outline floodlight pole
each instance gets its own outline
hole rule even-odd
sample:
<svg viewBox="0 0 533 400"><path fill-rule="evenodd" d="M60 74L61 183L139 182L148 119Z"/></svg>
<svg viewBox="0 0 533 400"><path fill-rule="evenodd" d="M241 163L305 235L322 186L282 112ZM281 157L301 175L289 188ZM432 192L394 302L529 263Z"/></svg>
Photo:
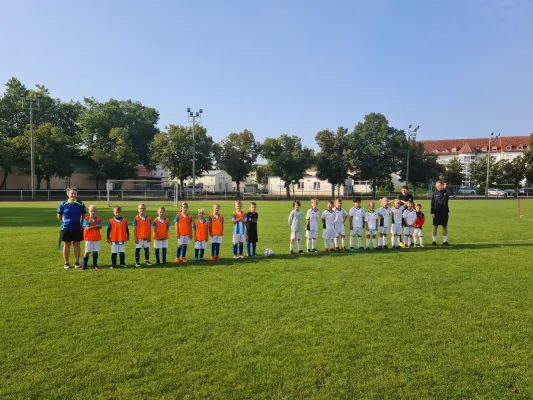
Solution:
<svg viewBox="0 0 533 400"><path fill-rule="evenodd" d="M410 153L411 137L413 140L417 138L416 137L419 126L418 126L413 130L411 130L412 126L413 125L409 125L408 130L407 137L408 143L407 154L406 175L406 182L407 188L409 185L409 177L410 157Z"/></svg>
<svg viewBox="0 0 533 400"><path fill-rule="evenodd" d="M493 131L489 137L488 155L487 158L486 184L485 193L485 198L489 199L488 198L489 180L490 174L490 164L491 158L490 158L492 143L500 137L500 133L498 133L495 137Z"/></svg>
<svg viewBox="0 0 533 400"><path fill-rule="evenodd" d="M28 97L27 98L25 94L21 94L22 102L22 107L24 110L24 104L27 103L29 104L30 120L30 161L31 191L31 196L32 200L35 200L35 166L34 143L34 135L33 112L33 105L36 104L37 106L37 111L40 111L39 99L41 98L41 94L37 94L33 97Z"/></svg>
<svg viewBox="0 0 533 400"><path fill-rule="evenodd" d="M197 112L190 112L190 106L187 110L188 118L188 122L192 122L193 140L193 148L192 167L193 183L192 194L192 198L195 199L195 195L196 169L195 164L196 160L195 139L195 130L196 118L201 122L201 117L204 109L201 109Z"/></svg>

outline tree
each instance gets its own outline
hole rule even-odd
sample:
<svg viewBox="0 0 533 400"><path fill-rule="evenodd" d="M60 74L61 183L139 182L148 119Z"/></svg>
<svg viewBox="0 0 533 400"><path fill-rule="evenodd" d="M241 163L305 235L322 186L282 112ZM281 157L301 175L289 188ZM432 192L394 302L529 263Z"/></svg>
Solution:
<svg viewBox="0 0 533 400"><path fill-rule="evenodd" d="M470 163L469 170L470 180L474 185L479 186L486 186L487 170L487 156L480 158L474 162ZM496 162L491 161L490 168L489 185L496 183L500 179L501 173L500 175L499 169Z"/></svg>
<svg viewBox="0 0 533 400"><path fill-rule="evenodd" d="M391 175L401 169L402 161L406 154L406 144L405 132L389 126L388 122L384 115L379 113L370 113L365 116L363 123L359 122L355 127L353 132L346 136L346 144L345 155L349 162L351 168L358 176L362 180L368 180L372 182L372 188L374 195L379 185L389 179Z"/></svg>
<svg viewBox="0 0 533 400"><path fill-rule="evenodd" d="M41 180L45 180L47 184L47 189L50 189L50 181L53 176L62 177L71 176L73 172L73 168L71 162L71 151L68 145L69 137L62 132L60 128L54 126L50 123L45 123L34 129L34 143L35 173L37 180L36 190L40 190ZM14 148L20 161L20 170L29 175L31 172L31 136L30 127L28 126L24 134L13 139Z"/></svg>
<svg viewBox="0 0 533 400"><path fill-rule="evenodd" d="M528 148L530 149L524 153L523 157L525 168L525 177L529 185L533 182L533 134L531 134Z"/></svg>
<svg viewBox="0 0 533 400"><path fill-rule="evenodd" d="M317 155L317 172L316 176L320 179L328 181L332 187L332 197L335 197L335 187L337 186L339 196L340 192L340 188L345 182L348 177L349 164L346 159L344 150L345 138L348 129L341 126L337 128L337 132L335 133L329 130L325 130L319 131L315 137L316 141L321 150Z"/></svg>
<svg viewBox="0 0 533 400"><path fill-rule="evenodd" d="M260 143L255 140L253 133L245 129L242 133L232 133L218 144L214 145L214 154L218 168L227 172L236 183L238 193L240 190L240 182L244 181L248 175L254 168L254 164L260 152Z"/></svg>
<svg viewBox="0 0 533 400"><path fill-rule="evenodd" d="M279 176L285 183L286 192L287 198L290 198L290 186L299 181L302 177L307 168L311 167L315 158L313 150L307 147L302 146L301 138L284 134L277 138L267 138L263 144L262 149L262 155L268 162L268 167L272 170L273 174Z"/></svg>
<svg viewBox="0 0 533 400"><path fill-rule="evenodd" d="M444 167L437 162L438 157L434 154L425 152L424 143L413 141L407 144L410 146L409 169L409 180L408 184L412 185L414 193L416 194L416 188L427 185L432 181L438 180L444 171ZM407 158L402 160L402 166L399 175L402 180L407 181Z"/></svg>
<svg viewBox="0 0 533 400"><path fill-rule="evenodd" d="M0 184L0 189L7 189L6 185L8 176L13 170L16 160L16 151L14 147L13 139L6 138L2 140L0 137L0 167L3 170L4 174L2 182Z"/></svg>
<svg viewBox="0 0 533 400"><path fill-rule="evenodd" d="M268 185L268 177L273 176L273 172L268 165L261 165L255 167L256 176L256 180L258 184L264 186Z"/></svg>
<svg viewBox="0 0 533 400"><path fill-rule="evenodd" d="M497 162L495 166L498 172L497 175L498 176L497 183L502 184L511 184L514 188L518 188L522 180L525 179L526 169L525 160L523 156L519 156L510 161L508 160L501 160Z"/></svg>
<svg viewBox="0 0 533 400"><path fill-rule="evenodd" d="M179 180L181 189L185 181L192 176L192 159L193 155L192 146L192 127L187 127L180 125L170 125L166 131L158 133L155 137L151 145L151 154L150 165L159 165L164 169L168 171L171 177ZM195 129L195 140L196 156L195 167L197 176L210 170L213 164L213 141L211 137L207 135L205 127L197 125Z"/></svg>
<svg viewBox="0 0 533 400"><path fill-rule="evenodd" d="M461 185L463 178L463 170L461 162L458 157L453 157L448 163L445 167L445 170L443 174L443 179L447 184L452 185Z"/></svg>

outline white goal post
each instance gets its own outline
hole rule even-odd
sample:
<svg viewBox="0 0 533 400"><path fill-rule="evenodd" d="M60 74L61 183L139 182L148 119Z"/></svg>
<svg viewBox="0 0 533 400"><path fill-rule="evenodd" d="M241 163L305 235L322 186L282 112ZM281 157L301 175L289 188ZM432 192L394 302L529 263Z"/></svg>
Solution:
<svg viewBox="0 0 533 400"><path fill-rule="evenodd" d="M177 207L178 197L178 186L175 182L171 181L145 180L139 180L132 179L128 180L108 180L106 184L107 198L107 206L111 207L112 199L118 202L125 201L148 201L173 202Z"/></svg>

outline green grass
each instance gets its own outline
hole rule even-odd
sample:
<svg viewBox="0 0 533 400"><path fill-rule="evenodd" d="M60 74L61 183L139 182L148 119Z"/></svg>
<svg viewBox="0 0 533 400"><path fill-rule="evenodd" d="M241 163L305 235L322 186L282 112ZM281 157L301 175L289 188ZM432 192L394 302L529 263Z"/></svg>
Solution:
<svg viewBox="0 0 533 400"><path fill-rule="evenodd" d="M454 248L432 247L379 253L288 255L288 202L258 203L260 249L272 247L275 257L235 261L227 258L215 263L110 270L108 244L101 253L102 271L63 270L61 253L56 250L59 229L55 218L55 203L0 203L0 398L73 399L81 398L280 399L428 398L447 399L533 398L533 290L532 258L533 201L522 201L523 219L517 219L516 200L501 201L452 201L449 239ZM228 228L221 254L229 258L231 246ZM128 244L127 262L133 266L134 245ZM106 221L112 213L100 203L100 215ZM126 218L134 217L135 204L125 208ZM230 215L232 203L222 203L222 213ZM431 242L429 221L425 229L426 244ZM192 203L191 209L211 206L204 203ZM155 215L156 204L150 204L149 215ZM429 217L428 202L422 202Z"/></svg>

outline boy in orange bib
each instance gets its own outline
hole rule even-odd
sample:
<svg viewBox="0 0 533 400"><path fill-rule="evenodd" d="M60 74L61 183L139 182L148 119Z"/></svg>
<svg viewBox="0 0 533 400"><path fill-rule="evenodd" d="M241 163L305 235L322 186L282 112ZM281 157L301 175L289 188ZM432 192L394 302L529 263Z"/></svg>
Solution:
<svg viewBox="0 0 533 400"><path fill-rule="evenodd" d="M160 207L158 210L158 218L156 218L152 221L152 225L154 233L154 245L156 261L156 265L160 265L160 249L162 253L162 260L163 264L167 264L167 254L169 234L170 222L168 218L165 218L165 207Z"/></svg>
<svg viewBox="0 0 533 400"><path fill-rule="evenodd" d="M209 215L208 219L210 239L211 241L211 260L220 260L220 256L219 256L222 239L224 232L224 219L223 215L219 213L220 209L220 204L215 204L213 208L213 213Z"/></svg>
<svg viewBox="0 0 533 400"><path fill-rule="evenodd" d="M140 252L141 248L144 248L145 260L145 266L151 266L149 259L150 238L151 234L151 218L146 215L146 208L145 204L138 204L138 215L134 219L132 224L134 227L134 235L136 247L135 257L136 259L136 267L140 267Z"/></svg>
<svg viewBox="0 0 533 400"><path fill-rule="evenodd" d="M194 221L193 228L195 232L195 262L200 261L204 261L204 253L205 253L207 238L208 240L209 225L207 221L204 217L205 213L204 209L198 209L198 218Z"/></svg>
<svg viewBox="0 0 533 400"><path fill-rule="evenodd" d="M93 268L97 270L99 269L98 264L98 253L100 249L101 234L102 222L100 218L97 214L97 208L94 204L89 207L89 216L85 217L83 222L85 246L85 253L83 259L82 271L87 269L89 255L92 251L93 259Z"/></svg>
<svg viewBox="0 0 533 400"><path fill-rule="evenodd" d="M111 245L111 253L112 264L111 268L117 267L117 252L120 257L120 266L126 269L125 258L126 243L129 239L129 230L127 220L126 218L122 217L122 208L116 205L113 209L114 218L110 219L107 226L107 240Z"/></svg>

